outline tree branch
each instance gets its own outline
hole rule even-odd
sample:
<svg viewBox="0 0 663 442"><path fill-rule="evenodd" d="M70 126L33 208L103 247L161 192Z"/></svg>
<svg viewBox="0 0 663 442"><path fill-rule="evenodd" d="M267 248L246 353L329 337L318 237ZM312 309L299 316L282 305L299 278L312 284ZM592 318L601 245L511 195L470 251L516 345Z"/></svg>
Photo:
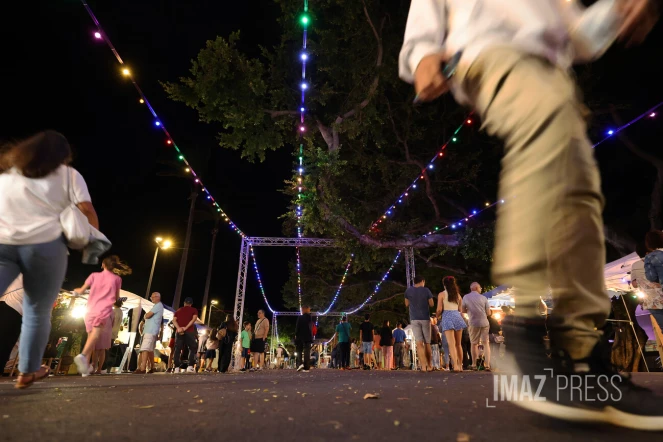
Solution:
<svg viewBox="0 0 663 442"><path fill-rule="evenodd" d="M299 115L299 112L295 111L284 110L278 111L263 109L265 113L269 114L272 119L275 119L282 116L291 115Z"/></svg>
<svg viewBox="0 0 663 442"><path fill-rule="evenodd" d="M432 267L438 268L459 274L464 275L467 273L462 269L441 264L433 262L431 262L435 257L435 255L430 256L428 257L421 255L425 260L427 266Z"/></svg>
<svg viewBox="0 0 663 442"><path fill-rule="evenodd" d="M332 129L332 144L329 150L333 152L340 147L338 131L338 127L344 120L353 116L359 111L363 109L367 106L377 90L379 84L380 74L379 69L382 65L383 57L383 44L381 34L387 17L383 17L380 24L380 31L377 30L371 18L364 0L362 0L364 13L377 42L376 68L377 72L369 88L365 99L352 109L338 116L334 122Z"/></svg>

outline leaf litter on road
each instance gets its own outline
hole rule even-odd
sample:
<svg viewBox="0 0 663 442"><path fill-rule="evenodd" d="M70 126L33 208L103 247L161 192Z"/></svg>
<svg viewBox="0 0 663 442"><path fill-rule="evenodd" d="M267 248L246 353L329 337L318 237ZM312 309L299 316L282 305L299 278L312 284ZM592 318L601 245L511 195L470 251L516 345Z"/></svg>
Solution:
<svg viewBox="0 0 663 442"><path fill-rule="evenodd" d="M368 393L364 395L363 399L379 399L379 395L375 394Z"/></svg>

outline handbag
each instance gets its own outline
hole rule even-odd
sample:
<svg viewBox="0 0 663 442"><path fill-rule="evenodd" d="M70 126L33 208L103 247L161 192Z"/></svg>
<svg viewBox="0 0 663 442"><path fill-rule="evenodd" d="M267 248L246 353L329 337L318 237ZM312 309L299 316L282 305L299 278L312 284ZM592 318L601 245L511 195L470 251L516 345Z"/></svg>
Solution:
<svg viewBox="0 0 663 442"><path fill-rule="evenodd" d="M60 221L65 238L66 238L68 247L72 249L79 250L84 248L90 243L91 226L86 216L80 210L71 195L70 180L70 175L73 173L71 168L67 166L67 186L66 188L69 201L68 205L60 214Z"/></svg>

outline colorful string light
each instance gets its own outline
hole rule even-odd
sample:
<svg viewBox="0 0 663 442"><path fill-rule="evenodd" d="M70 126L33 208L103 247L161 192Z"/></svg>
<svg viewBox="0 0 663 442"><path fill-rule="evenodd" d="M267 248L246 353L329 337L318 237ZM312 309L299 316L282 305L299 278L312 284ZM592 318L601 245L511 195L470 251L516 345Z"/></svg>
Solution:
<svg viewBox="0 0 663 442"><path fill-rule="evenodd" d="M633 124L647 117L652 118L656 117L656 110L663 105L662 101L655 106L641 114L627 123L615 129L610 129L606 131L606 136L592 146L595 148L607 140L620 132L624 130Z"/></svg>
<svg viewBox="0 0 663 442"><path fill-rule="evenodd" d="M376 294L379 291L382 284L388 277L390 273L393 269L397 262L401 254L401 250L399 250L396 256L391 265L380 281L376 285L373 292L369 296L366 300L357 307L344 313L348 314L353 314L362 309Z"/></svg>
<svg viewBox="0 0 663 442"><path fill-rule="evenodd" d="M380 224L385 220L392 216L398 205L403 204L404 200L408 197L410 192L417 189L417 183L424 180L429 171L434 169L434 163L439 159L444 158L444 151L450 143L455 143L459 141L457 135L464 126L472 125L473 121L472 117L473 113L470 113L464 118L463 123L456 128L451 137L440 147L436 153L407 188L402 191L399 197L384 212L375 222L373 222L369 231L372 232L376 231Z"/></svg>
<svg viewBox="0 0 663 442"><path fill-rule="evenodd" d="M154 125L163 131L165 138L165 144L174 147L178 160L183 163L185 172L192 177L193 181L200 187L206 198L221 216L221 219L227 222L230 228L242 237L246 236L233 222L216 201L192 166L188 161L160 119L149 101L137 83L130 70L126 65L100 24L97 18L85 0L80 0L83 6L94 23L98 30L93 34L96 39L104 40L116 58L120 65L122 74L130 79L133 85L140 96L139 103L145 105L154 118Z"/></svg>
<svg viewBox="0 0 663 442"><path fill-rule="evenodd" d="M342 278L341 282L338 287L336 292L329 306L323 312L319 312L317 316L323 316L327 315L333 306L336 302L342 290L345 281L352 263L352 259L355 255L353 253L350 260L349 260Z"/></svg>
<svg viewBox="0 0 663 442"><path fill-rule="evenodd" d="M250 246L250 252L257 280L261 293L266 304L269 310L273 314L276 312L272 308L267 299L257 264L257 263L252 245L248 245Z"/></svg>

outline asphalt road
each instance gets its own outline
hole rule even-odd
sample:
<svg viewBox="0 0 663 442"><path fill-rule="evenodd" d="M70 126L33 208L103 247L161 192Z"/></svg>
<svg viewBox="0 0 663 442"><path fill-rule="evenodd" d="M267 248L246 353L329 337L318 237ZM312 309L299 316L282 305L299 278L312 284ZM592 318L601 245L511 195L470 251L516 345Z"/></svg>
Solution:
<svg viewBox="0 0 663 442"><path fill-rule="evenodd" d="M662 441L662 434L630 431L608 426L578 426L540 417L507 403L500 403L494 408L486 408L486 397L492 395L492 377L486 373L437 373L316 370L306 373L285 370L242 374L202 374L106 375L83 378L76 376L51 378L22 391L14 389L12 381L4 377L0 382L0 441L139 441L174 440L189 442L222 440L239 441L350 441L354 440L401 441L491 441L527 442L566 441ZM663 373L634 375L636 380L663 395ZM378 399L363 399L366 394L378 395Z"/></svg>

